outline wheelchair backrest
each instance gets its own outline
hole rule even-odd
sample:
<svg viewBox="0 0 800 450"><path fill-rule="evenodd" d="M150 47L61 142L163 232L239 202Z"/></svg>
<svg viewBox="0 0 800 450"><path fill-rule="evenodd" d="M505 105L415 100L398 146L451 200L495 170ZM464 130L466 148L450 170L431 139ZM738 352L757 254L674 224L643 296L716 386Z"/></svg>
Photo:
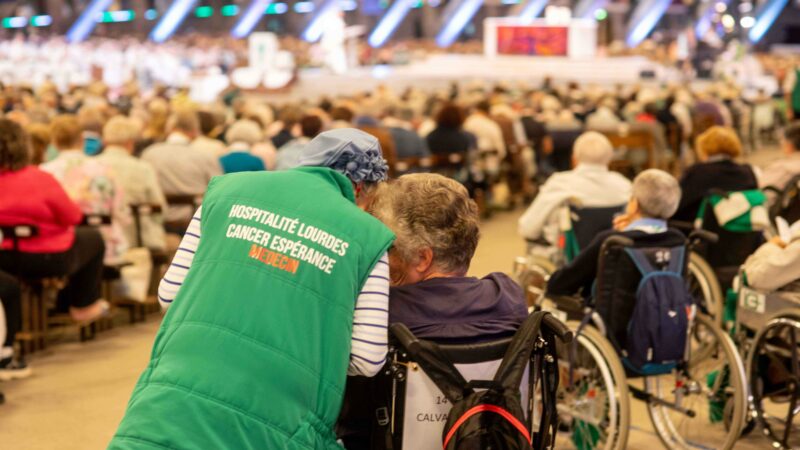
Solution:
<svg viewBox="0 0 800 450"><path fill-rule="evenodd" d="M738 268L763 242L763 232L759 230L747 231L732 231L720 225L713 208L711 204L703 209L695 224L699 228L717 234L718 242L711 244L702 244L696 248L697 252L703 256L714 269L733 268L734 275ZM729 285L729 280L719 280L723 287ZM723 193L729 195L734 193Z"/></svg>
<svg viewBox="0 0 800 450"><path fill-rule="evenodd" d="M393 435L400 438L400 450L437 450L442 448L442 432L452 405L434 383L416 363L406 360L396 353L397 363L406 367L405 378L394 382L394 394ZM494 377L511 338L486 343L444 346L448 357L453 363L466 380L490 380ZM520 388L523 405L529 405L529 368L525 373ZM538 423L533 421L538 428Z"/></svg>
<svg viewBox="0 0 800 450"><path fill-rule="evenodd" d="M646 247L638 245L630 239L619 236L611 236L603 245L599 256L597 276L593 301L594 308L604 322L607 336L614 346L618 349L625 348L627 337L628 326L636 304L636 294L642 279L641 273L634 262L624 249L631 247L644 249L655 266L659 265L658 254L670 249L666 247L658 246ZM688 264L689 252L684 252L683 270L684 278ZM670 233L681 234L670 229Z"/></svg>
<svg viewBox="0 0 800 450"><path fill-rule="evenodd" d="M615 215L624 211L626 205L619 205L607 207L578 207L571 204L570 211L572 218L572 227L580 249L586 248L599 233L611 229L613 225L613 220Z"/></svg>

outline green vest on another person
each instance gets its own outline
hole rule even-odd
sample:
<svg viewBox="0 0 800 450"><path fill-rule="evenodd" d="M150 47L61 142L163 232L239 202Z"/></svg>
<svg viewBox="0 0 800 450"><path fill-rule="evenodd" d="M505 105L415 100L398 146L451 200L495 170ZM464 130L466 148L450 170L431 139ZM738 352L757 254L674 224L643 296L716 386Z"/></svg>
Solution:
<svg viewBox="0 0 800 450"><path fill-rule="evenodd" d="M352 183L340 173L324 168L301 168L289 171L240 173L213 178L203 203L200 244L188 274L156 337L150 362L136 386L119 429L109 449L339 449L333 429L341 407L349 359L355 301L369 274L393 241L393 235L383 224L355 206Z"/></svg>
<svg viewBox="0 0 800 450"><path fill-rule="evenodd" d="M791 106L794 112L800 112L800 69L794 69L795 73L795 83L792 90L791 95ZM795 117L795 121L799 118Z"/></svg>

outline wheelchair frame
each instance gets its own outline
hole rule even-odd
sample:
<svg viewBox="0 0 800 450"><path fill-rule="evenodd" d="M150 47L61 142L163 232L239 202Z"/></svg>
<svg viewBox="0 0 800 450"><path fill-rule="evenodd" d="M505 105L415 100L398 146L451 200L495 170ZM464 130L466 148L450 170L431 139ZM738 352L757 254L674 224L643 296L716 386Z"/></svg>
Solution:
<svg viewBox="0 0 800 450"><path fill-rule="evenodd" d="M625 385L634 398L644 401L648 404L651 420L663 443L670 448L685 448L689 445L679 434L669 419L664 409L668 409L695 418L696 412L680 404L683 394L702 394L705 388L688 374L689 364L692 360L691 342L699 324L711 332L722 347L733 366L728 372L735 391L730 395L723 390L727 388L725 379L714 381L714 390L707 389L704 395L716 397L722 394L726 402L731 402L729 429L724 446L727 450L733 446L745 419L747 404L744 366L732 340L713 319L701 314L696 314L691 319L689 326L689 335L687 341L686 359L673 370L676 377L674 391L676 398L675 402L671 402L650 391L654 389L659 393L658 376L645 376L645 390L627 384L627 375L624 371L618 382ZM591 330L598 329L599 335L587 334L597 340L593 345L614 348L606 336L605 325L600 317L589 308L584 308L582 300L569 298L556 299L556 306L574 315L583 315L583 320L580 325L572 321L572 327L576 334L576 342L585 332L584 325L593 324ZM598 273L602 273L603 260L612 247L625 247L633 244L632 240L619 236L613 236L605 242L601 251ZM614 361L608 359L607 355L603 355L603 363L612 369L621 366L618 353L614 349L616 358ZM629 397L621 397L619 406L629 411ZM624 440L612 442L614 449L626 448L627 442ZM697 360L702 361L711 356L700 351Z"/></svg>

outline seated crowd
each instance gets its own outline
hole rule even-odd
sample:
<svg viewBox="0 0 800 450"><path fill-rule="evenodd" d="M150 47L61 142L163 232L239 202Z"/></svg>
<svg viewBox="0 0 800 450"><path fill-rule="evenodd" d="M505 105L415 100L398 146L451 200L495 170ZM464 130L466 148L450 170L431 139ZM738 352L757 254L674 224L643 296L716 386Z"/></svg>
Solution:
<svg viewBox="0 0 800 450"><path fill-rule="evenodd" d="M101 93L77 90L70 95L79 105L45 103L51 93L6 89L1 102L7 117L0 119L0 226L33 225L38 234L21 240L3 238L0 248L0 298L5 314L7 335L0 351L0 380L27 375L31 371L14 351L14 336L21 328L21 282L53 276L66 279L55 308L80 325L108 316L114 299L102 297L103 268L134 262L131 252L141 249L170 255L172 262L158 287L157 300L174 311L163 327L177 327L202 311L206 297L225 294L216 288L203 292L202 276L189 276L191 268L212 279L237 270L233 265L210 271L208 252L219 251L200 223L220 226L222 218L235 213L225 199L263 197L292 211L306 211L344 235L360 232L376 239L364 246L351 271L364 285L355 287L354 324L331 332L349 334L350 366L337 360L352 375L377 375L386 361L388 323L403 322L419 337L450 343L483 341L512 334L528 314L525 294L515 281L500 272L477 278L467 276L479 239L480 210L472 198L477 186L486 186L494 205L508 206L532 196L525 183L543 181L534 200L519 221L520 236L557 245L560 224L556 209L567 201L589 207L626 206L618 216L572 261L551 276L546 290L554 296L590 294L601 244L610 235L632 238L635 246L674 246L686 241L685 233L671 229L667 221L696 222L710 193L754 191L768 183L781 190L800 170L795 153L800 147L799 125L789 125L784 134L785 162L762 171L736 161L744 147L730 117L743 114L744 106L681 90L556 88L547 84L540 89L477 88L430 94L411 89L399 96L384 88L356 96L284 105L280 109L243 97L204 110L175 98L132 99L129 109ZM773 239L763 245L760 236L739 252L729 252L723 242L704 251L713 268L743 265L752 287L774 290L800 277L790 270L800 257L798 243ZM655 151L687 165L678 179L659 168L641 171L632 182L611 168L621 158L605 131L622 123L639 124L666 142L669 130L677 129L677 154L665 147ZM358 401L358 386L349 390L338 431L351 448L369 448L361 424L367 403ZM136 393L145 403L132 402L113 444L140 437L144 409L147 401L160 402L145 380ZM392 165L399 160L418 160L460 154L457 170L402 174ZM166 361L185 361L199 350L184 334L184 347L161 346ZM310 201L291 201L304 194L305 182L321 196ZM716 119L703 128L691 119L699 111ZM158 213L138 217L137 205L157 206ZM197 310L178 309L191 295L197 295ZM408 172L437 170L418 161ZM695 135L694 154L687 157L684 145ZM318 380L343 388L343 377ZM134 283L123 266L120 284ZM151 364L150 375L170 378ZM200 206L207 199L228 209ZM343 225L330 212L341 207ZM337 264L350 264L343 251ZM96 225L89 219L97 216L106 218ZM274 177L259 177L264 172L277 172ZM352 291L355 278L344 284ZM387 173L398 176L386 183Z"/></svg>

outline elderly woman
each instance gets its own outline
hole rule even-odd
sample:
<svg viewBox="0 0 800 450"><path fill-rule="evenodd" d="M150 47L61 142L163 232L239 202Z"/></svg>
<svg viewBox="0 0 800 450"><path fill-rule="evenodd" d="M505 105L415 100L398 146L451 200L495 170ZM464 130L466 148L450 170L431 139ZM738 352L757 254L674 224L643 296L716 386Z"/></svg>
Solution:
<svg viewBox="0 0 800 450"><path fill-rule="evenodd" d="M403 176L379 189L371 209L372 213L391 228L398 238L389 253L391 280L389 307L389 323L404 323L418 337L446 343L481 342L513 334L528 314L524 293L518 285L505 274L493 273L483 278L468 277L467 273L479 240L479 217L476 204L469 197L465 187L452 179L434 174L412 174ZM381 400L370 394L376 389L371 380L352 378L348 382L347 396L337 429L347 448L352 450L371 449L374 436L369 436L370 425Z"/></svg>
<svg viewBox="0 0 800 450"><path fill-rule="evenodd" d="M19 241L19 252L12 252L12 242L8 239L3 240L0 246L0 269L15 275L32 278L65 276L69 278L67 286L59 293L57 309L69 313L76 322L86 322L98 318L108 310L108 303L100 299L100 287L103 263L104 245L100 235L94 228L76 227L82 220L81 210L69 197L63 188L53 176L30 164L30 154L27 136L19 124L0 118L0 215L0 225L34 225L38 227L38 235Z"/></svg>
<svg viewBox="0 0 800 450"><path fill-rule="evenodd" d="M702 201L712 190L733 191L740 191L759 188L756 176L751 166L744 164L738 164L733 160L742 154L742 145L734 129L714 125L697 138L696 149L700 162L688 168L684 173L680 181L683 197L673 219L681 221L690 222L694 220Z"/></svg>
<svg viewBox="0 0 800 450"><path fill-rule="evenodd" d="M41 168L52 175L59 181L73 201L78 204L84 214L111 215L111 224L99 227L106 245L105 262L115 263L121 260L129 245L124 232L124 227L131 221L124 195L124 190L109 167L85 154L83 148L83 132L77 118L72 115L63 115L55 118L51 124L51 136L58 155L54 160L42 164Z"/></svg>
<svg viewBox="0 0 800 450"><path fill-rule="evenodd" d="M418 336L439 341L446 340L465 341L488 340L499 336L512 334L527 315L525 298L519 286L503 273L493 273L482 279L466 276L479 239L479 218L477 206L469 197L465 187L452 179L437 174L414 174L403 176L380 190L370 211L391 229L398 238L389 253L391 280L389 322L403 322Z"/></svg>
<svg viewBox="0 0 800 450"><path fill-rule="evenodd" d="M548 282L547 291L549 295L566 296L581 294L587 298L591 293L591 288L597 275L597 265L601 246L608 237L615 235L621 235L632 239L637 247L672 247L685 245L685 238L682 233L667 228L667 220L676 212L681 196L681 190L676 179L666 172L655 169L650 169L641 173L634 179L631 197L627 205L625 213L615 219L614 229L599 234L570 264L554 273Z"/></svg>
<svg viewBox="0 0 800 450"><path fill-rule="evenodd" d="M347 373L374 376L385 364L387 345L389 271L386 253L395 236L379 221L361 210L370 204L376 184L385 179L388 168L375 138L352 128L321 133L304 148L300 167L290 171L238 173L212 179L202 205L196 214L159 289L159 300L169 309L157 337L151 361L138 383L110 449L154 448L194 449L289 448L340 449L332 429L339 413Z"/></svg>
<svg viewBox="0 0 800 450"><path fill-rule="evenodd" d="M263 141L264 137L260 127L256 122L248 120L239 120L231 125L225 134L225 138L229 145L224 155L220 157L220 163L225 174L230 173L252 171L261 171L266 170L266 166L265 161L251 153L254 146Z"/></svg>

